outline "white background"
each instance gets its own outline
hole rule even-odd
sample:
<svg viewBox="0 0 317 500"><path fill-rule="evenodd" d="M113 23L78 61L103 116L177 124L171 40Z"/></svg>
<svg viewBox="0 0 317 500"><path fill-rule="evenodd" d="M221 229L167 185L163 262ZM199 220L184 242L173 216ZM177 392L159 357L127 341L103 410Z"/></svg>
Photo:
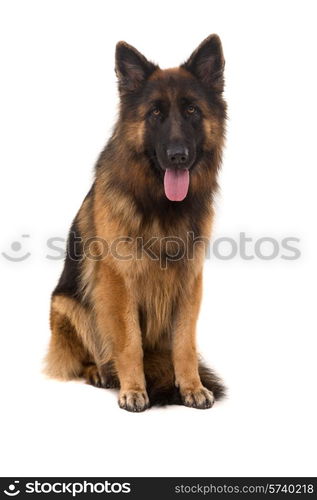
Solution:
<svg viewBox="0 0 317 500"><path fill-rule="evenodd" d="M29 0L25 1L2 1L0 16L1 76L1 159L0 211L1 215L1 251L15 257L30 250L31 257L16 264L0 255L1 281L1 475L92 476L189 475L193 476L316 475L316 97L316 15L313 1L178 1L160 2L134 1ZM93 165L111 131L118 105L114 71L114 50L117 40L126 40L163 67L175 66L184 61L201 41L213 31L221 36L226 59L226 96L229 106L227 143L220 183L214 236L237 237L242 230L255 240L263 236L300 238L301 258L295 261L275 260L212 259L206 263L204 299L198 329L200 349L229 386L228 399L207 412L181 407L156 408L141 414L131 414L118 409L115 392L96 389L79 382L60 383L46 380L41 374L41 363L49 338L49 297L62 268L62 262L45 259L47 237L66 236L70 223L91 183ZM9 248L13 241L24 243L20 253Z"/></svg>

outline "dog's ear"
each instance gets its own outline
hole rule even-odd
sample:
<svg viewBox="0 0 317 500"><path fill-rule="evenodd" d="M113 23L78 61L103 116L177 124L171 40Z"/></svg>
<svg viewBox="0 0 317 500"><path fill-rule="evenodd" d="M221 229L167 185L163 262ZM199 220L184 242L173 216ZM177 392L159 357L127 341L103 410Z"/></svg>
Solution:
<svg viewBox="0 0 317 500"><path fill-rule="evenodd" d="M206 38L192 54L188 60L181 66L193 74L202 82L205 87L212 89L217 92L222 92L224 87L224 69L225 63L220 38L215 33Z"/></svg>
<svg viewBox="0 0 317 500"><path fill-rule="evenodd" d="M158 66L157 66L150 62L139 52L136 49L125 42L121 41L117 43L115 59L115 70L118 80L120 93L132 92L140 88L145 81Z"/></svg>

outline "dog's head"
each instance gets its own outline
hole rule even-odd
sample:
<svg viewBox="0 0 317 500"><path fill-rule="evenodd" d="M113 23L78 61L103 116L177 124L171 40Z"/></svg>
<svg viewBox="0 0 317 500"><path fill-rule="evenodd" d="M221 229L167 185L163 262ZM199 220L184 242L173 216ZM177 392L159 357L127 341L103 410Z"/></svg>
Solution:
<svg viewBox="0 0 317 500"><path fill-rule="evenodd" d="M203 179L203 172L221 147L224 133L225 105L222 96L224 81L223 75L224 61L220 39L217 35L212 35L203 41L186 62L177 68L162 70L156 65L150 62L134 48L124 42L118 42L116 50L116 73L118 77L121 103L121 115L125 128L125 138L130 147L137 154L145 155L148 159L151 167L151 172L164 187L165 196L172 201L181 201L186 197L190 185L195 185L195 177Z"/></svg>

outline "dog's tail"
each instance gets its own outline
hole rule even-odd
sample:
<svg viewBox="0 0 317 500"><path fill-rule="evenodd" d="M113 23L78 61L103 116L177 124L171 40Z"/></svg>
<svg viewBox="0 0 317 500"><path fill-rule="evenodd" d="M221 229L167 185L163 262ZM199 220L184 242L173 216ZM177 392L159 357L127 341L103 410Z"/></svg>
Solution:
<svg viewBox="0 0 317 500"><path fill-rule="evenodd" d="M175 385L175 375L170 351L145 351L144 356L144 368L147 386L147 390L151 406L155 405L160 406L164 405L183 404L181 398L179 390ZM201 380L203 386L213 392L216 401L225 396L225 388L221 380L212 370L205 366L201 360L199 360L199 373Z"/></svg>

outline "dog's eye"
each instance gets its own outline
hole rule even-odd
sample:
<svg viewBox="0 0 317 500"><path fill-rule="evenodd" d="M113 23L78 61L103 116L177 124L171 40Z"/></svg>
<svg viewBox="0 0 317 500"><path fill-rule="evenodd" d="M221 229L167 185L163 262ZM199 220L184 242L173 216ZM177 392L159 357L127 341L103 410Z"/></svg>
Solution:
<svg viewBox="0 0 317 500"><path fill-rule="evenodd" d="M157 106L152 109L152 114L156 116L159 116L161 113L160 108L159 110L159 106L158 108Z"/></svg>
<svg viewBox="0 0 317 500"><path fill-rule="evenodd" d="M190 114L194 114L196 111L196 107L193 105L188 105L186 109L187 113Z"/></svg>

